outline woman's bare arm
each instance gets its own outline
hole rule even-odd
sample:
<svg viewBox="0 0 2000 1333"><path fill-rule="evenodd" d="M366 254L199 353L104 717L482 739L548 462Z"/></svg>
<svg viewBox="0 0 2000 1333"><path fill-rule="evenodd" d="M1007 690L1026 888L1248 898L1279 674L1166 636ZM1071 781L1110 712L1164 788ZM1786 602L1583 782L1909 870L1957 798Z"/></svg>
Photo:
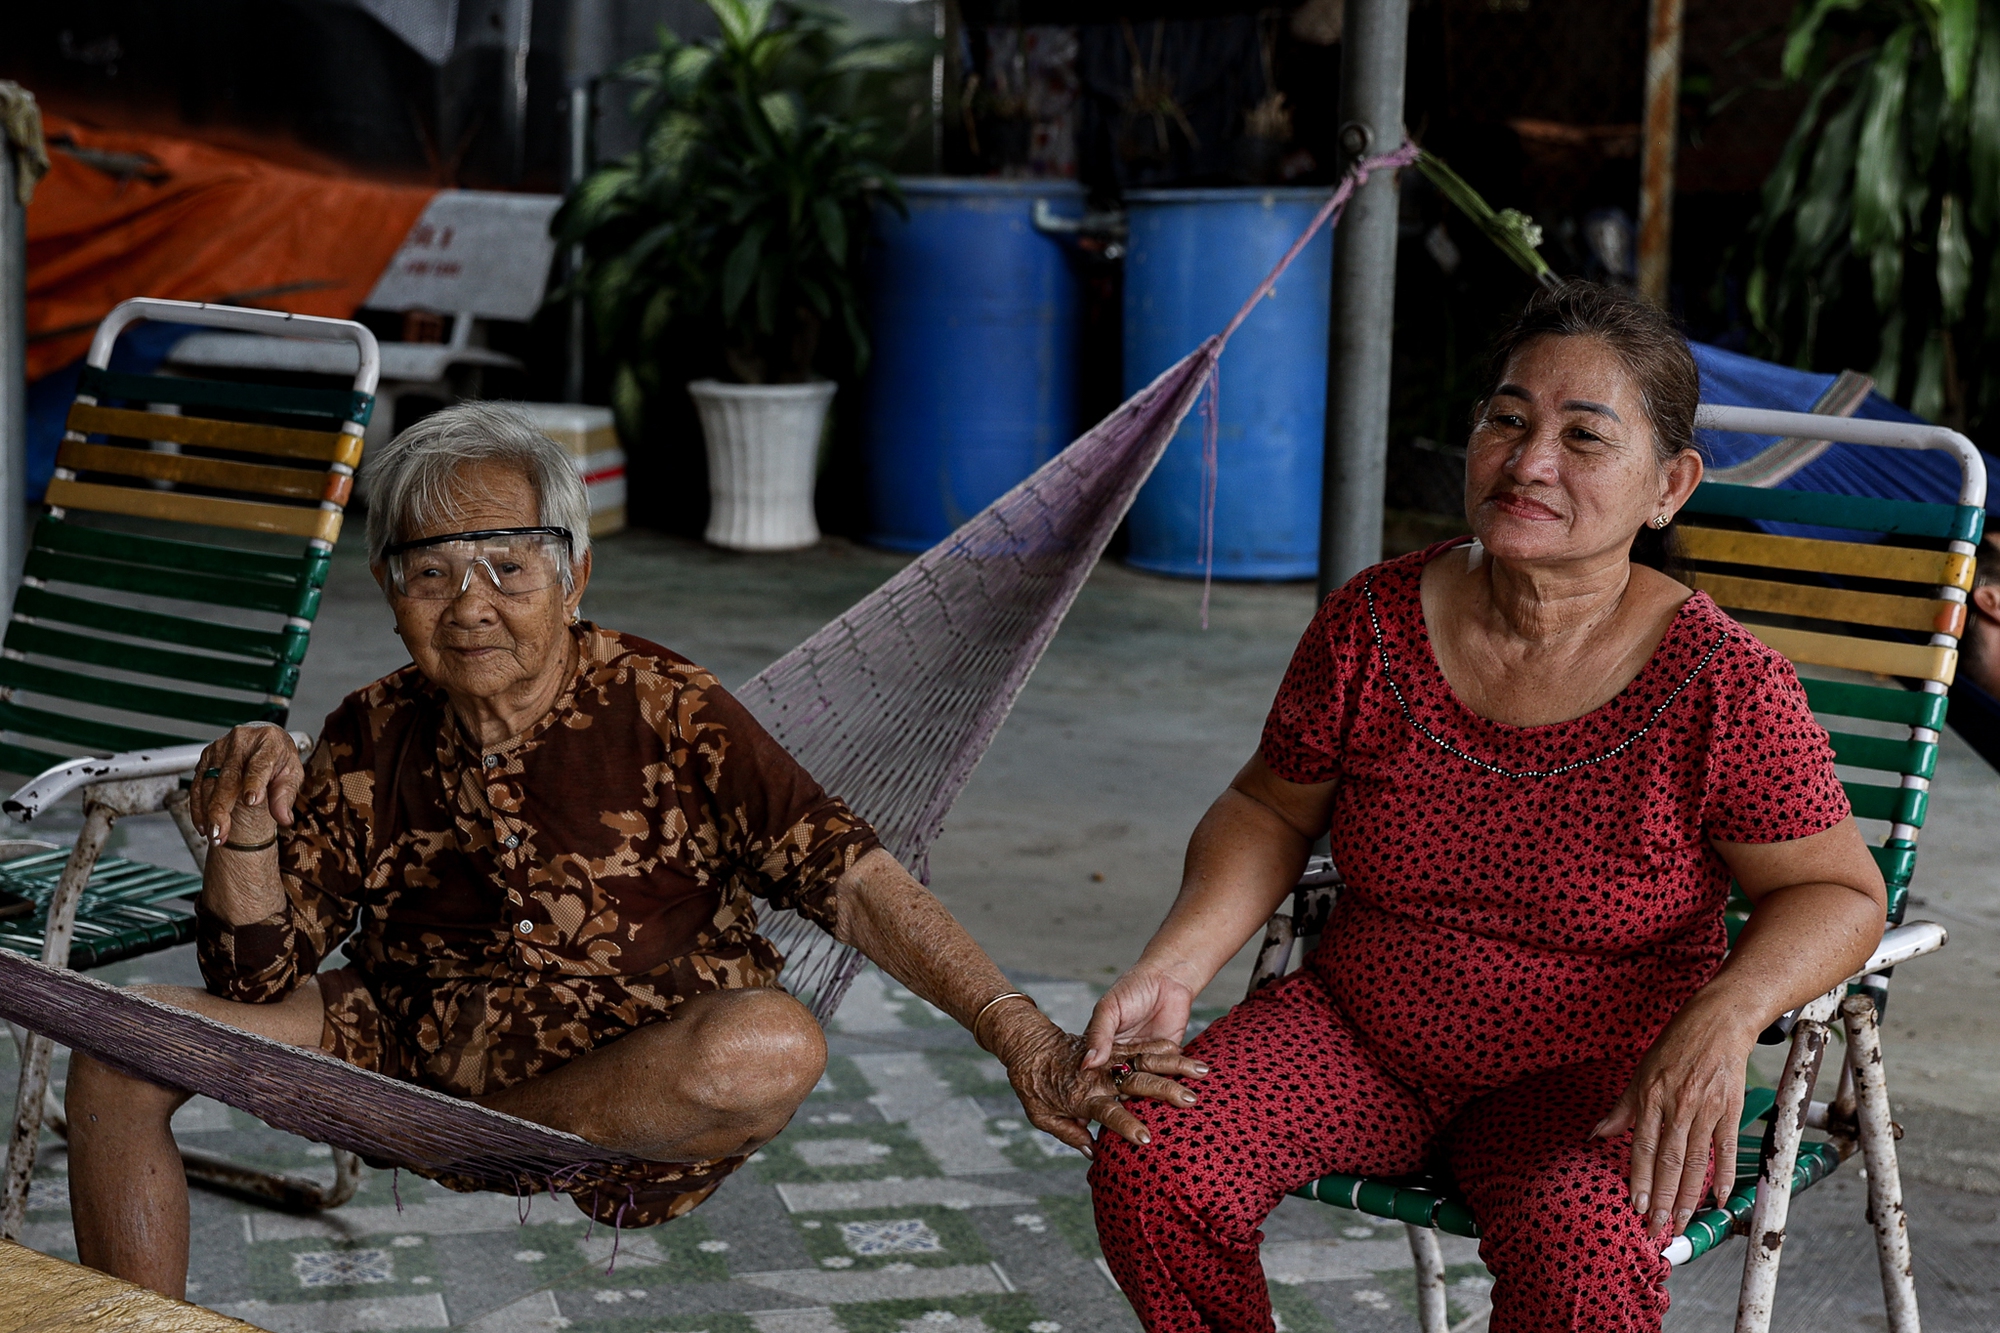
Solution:
<svg viewBox="0 0 2000 1333"><path fill-rule="evenodd" d="M1258 754L1243 767L1199 823L1188 845L1181 888L1168 914L1134 966L1100 999L1087 1032L1086 1067L1094 1068L1107 1062L1115 1042L1182 1040L1193 1001L1221 969L1261 928L1295 885L1317 836L1326 829L1336 784L1300 785L1276 777Z"/></svg>
<svg viewBox="0 0 2000 1333"><path fill-rule="evenodd" d="M991 1001L1014 990L1007 978L941 903L885 850L876 849L857 863L839 883L836 938L853 946L897 980L971 1030L982 1046L1001 1060L1032 1124L1090 1156L1089 1122L1095 1120L1136 1143L1147 1139L1142 1125L1119 1101L1120 1095L1150 1097L1182 1105L1192 1104L1196 1096L1174 1078L1198 1078L1203 1071L1166 1044L1120 1051L1140 1071L1115 1087L1103 1071L1081 1068L1079 1038L1063 1031L1025 1000Z"/></svg>
<svg viewBox="0 0 2000 1333"><path fill-rule="evenodd" d="M1622 1099L1596 1131L1603 1136L1634 1130L1630 1187L1635 1211L1647 1215L1650 1232L1682 1231L1699 1203L1709 1163L1733 1170L1745 1065L1758 1036L1773 1020L1832 989L1863 966L1883 934L1887 900L1883 880L1851 816L1823 834L1772 844L1715 843L1754 909L1718 974L1684 1006L1650 1048Z"/></svg>
<svg viewBox="0 0 2000 1333"><path fill-rule="evenodd" d="M203 903L232 926L264 920L283 908L285 901L275 844L257 851L242 851L227 844L253 846L273 840L278 825L292 824L292 804L303 782L303 769L291 737L281 728L264 723L236 727L204 750L190 794L190 816L207 838L211 849L203 872Z"/></svg>

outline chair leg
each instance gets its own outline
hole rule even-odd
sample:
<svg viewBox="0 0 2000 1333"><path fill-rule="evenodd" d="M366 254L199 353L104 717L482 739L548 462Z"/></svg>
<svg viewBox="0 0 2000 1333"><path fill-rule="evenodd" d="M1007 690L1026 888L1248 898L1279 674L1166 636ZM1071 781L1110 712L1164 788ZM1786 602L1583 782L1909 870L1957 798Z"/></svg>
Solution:
<svg viewBox="0 0 2000 1333"><path fill-rule="evenodd" d="M1432 1229L1405 1224L1413 1259L1420 1328L1423 1333L1449 1333L1449 1325L1442 1253L1436 1234Z"/></svg>
<svg viewBox="0 0 2000 1333"><path fill-rule="evenodd" d="M1830 996L1804 1009L1794 1028L1790 1049L1771 1114L1772 1131L1769 1149L1761 1165L1756 1200L1748 1226L1749 1241L1734 1333L1768 1333L1791 1196L1791 1182L1808 1110L1829 1035L1825 1020L1830 1014Z"/></svg>
<svg viewBox="0 0 2000 1333"><path fill-rule="evenodd" d="M30 1180L33 1174L54 1043L41 1035L31 1035L19 1052L20 1060L14 1122L7 1152L4 1177L0 1177L0 1238L17 1239L23 1226ZM100 804L87 803L84 823L50 904L41 961L57 968L67 964L79 900L112 829L116 815Z"/></svg>
<svg viewBox="0 0 2000 1333"><path fill-rule="evenodd" d="M338 1207L354 1196L364 1175L364 1165L358 1156L336 1148L333 1157L335 1177L330 1187L305 1177L253 1169L199 1149L181 1148L183 1166L189 1179L259 1202L270 1203L288 1211L310 1213Z"/></svg>
<svg viewBox="0 0 2000 1333"><path fill-rule="evenodd" d="M208 841L193 825L190 808L190 795L187 791L176 790L165 798L163 805L182 837L198 870L204 870L209 849Z"/></svg>
<svg viewBox="0 0 2000 1333"><path fill-rule="evenodd" d="M1840 1008L1848 1037L1849 1065L1853 1073L1860 1149L1866 1165L1869 1200L1868 1217L1874 1229L1890 1333L1920 1333L1906 1212L1903 1201L1875 1005L1866 995L1847 997Z"/></svg>

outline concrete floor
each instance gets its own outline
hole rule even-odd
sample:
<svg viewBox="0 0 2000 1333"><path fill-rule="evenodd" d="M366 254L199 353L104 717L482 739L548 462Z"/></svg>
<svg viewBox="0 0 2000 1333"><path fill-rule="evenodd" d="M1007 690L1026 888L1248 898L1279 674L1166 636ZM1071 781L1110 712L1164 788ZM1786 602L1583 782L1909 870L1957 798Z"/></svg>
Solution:
<svg viewBox="0 0 2000 1333"><path fill-rule="evenodd" d="M1199 628L1200 588L1108 565L1097 571L950 818L932 856L933 887L1000 963L1016 976L1104 984L1134 958L1173 895L1188 830L1255 746L1265 710L1314 602L1309 586L1217 585L1207 632ZM1911 913L1944 922L1954 938L1943 955L1908 966L1898 976L1887 1050L1898 1117L1910 1130L1903 1147L1928 1327L1936 1329L2000 1328L2000 1026L1991 1021L2000 993L2000 861L1991 812L2000 808L2000 777L1948 735ZM655 639L706 665L732 686L753 674L900 567L901 557L835 542L798 554L744 557L636 531L605 540L584 612L604 624ZM1859 1185L1846 1170L1795 1210L1803 1235L1784 1279L1779 1328L1883 1327ZM406 660L354 545L339 554L293 716L308 731L344 693ZM1721 1256L1676 1276L1676 1330L1728 1328L1736 1262ZM166 828L135 824L119 835L129 853L170 859L179 852ZM1248 960L1240 957L1202 999L1216 1011L1241 996Z"/></svg>

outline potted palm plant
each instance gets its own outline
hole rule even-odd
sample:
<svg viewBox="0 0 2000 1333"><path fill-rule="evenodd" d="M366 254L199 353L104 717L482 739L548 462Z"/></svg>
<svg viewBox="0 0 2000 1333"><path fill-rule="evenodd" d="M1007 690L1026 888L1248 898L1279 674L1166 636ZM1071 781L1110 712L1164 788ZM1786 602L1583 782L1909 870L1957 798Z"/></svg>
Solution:
<svg viewBox="0 0 2000 1333"><path fill-rule="evenodd" d="M643 85L633 110L644 134L638 153L598 170L579 184L555 222L559 237L584 248L580 282L602 350L612 363L614 406L630 430L649 398L681 389L668 372L686 363L673 350L693 341L716 349L729 378L699 378L687 384L703 422L712 494L707 540L734 549L777 551L818 541L812 502L820 440L836 387L828 372L860 372L869 354L858 283L873 201L883 196L900 205L886 161L907 129L878 110L929 53L920 42L855 36L838 13L796 0L707 0L721 25L718 37L691 43L663 31L657 48L622 71Z"/></svg>
<svg viewBox="0 0 2000 1333"><path fill-rule="evenodd" d="M1786 79L1811 89L1792 136L1763 189L1763 208L1751 236L1752 261L1744 300L1767 354L1802 365L1874 357L1872 375L1880 389L1921 416L1981 435L2000 423L2000 0L1799 0L1781 60Z"/></svg>

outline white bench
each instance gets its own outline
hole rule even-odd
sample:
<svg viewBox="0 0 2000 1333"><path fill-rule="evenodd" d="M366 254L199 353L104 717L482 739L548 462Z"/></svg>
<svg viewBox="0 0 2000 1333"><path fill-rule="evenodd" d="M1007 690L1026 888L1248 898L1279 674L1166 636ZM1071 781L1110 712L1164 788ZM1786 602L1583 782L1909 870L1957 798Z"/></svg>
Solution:
<svg viewBox="0 0 2000 1333"><path fill-rule="evenodd" d="M370 445L386 442L393 428L397 398L420 393L447 403L455 401L454 372L475 368L519 369L519 360L482 345L481 320L527 321L539 310L556 246L548 228L561 196L454 190L440 192L429 204L363 304L367 308L396 312L425 311L451 318L451 337L445 342L381 341L381 378L367 436ZM169 370L296 372L351 377L356 367L351 345L220 331L202 331L180 340L167 359Z"/></svg>

